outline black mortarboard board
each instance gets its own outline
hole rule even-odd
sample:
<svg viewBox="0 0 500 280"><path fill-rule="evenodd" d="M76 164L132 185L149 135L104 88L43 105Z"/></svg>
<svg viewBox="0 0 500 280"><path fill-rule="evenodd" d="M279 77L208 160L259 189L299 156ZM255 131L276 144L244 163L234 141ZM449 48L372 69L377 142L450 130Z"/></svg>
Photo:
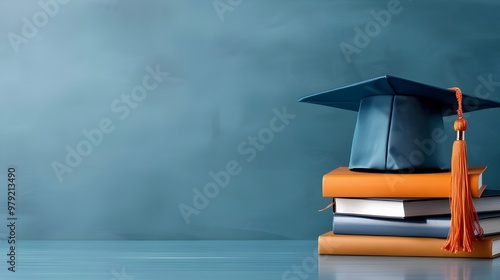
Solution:
<svg viewBox="0 0 500 280"><path fill-rule="evenodd" d="M443 136L445 132L443 121L444 116L456 114L457 100L454 91L436 87L392 76L383 76L354 84L304 97L298 101L329 106L359 112L353 138L349 167L351 170L385 171L428 172L449 170L449 161L443 153L450 147L443 147ZM474 97L463 95L463 113L488 108L500 107L500 103Z"/></svg>

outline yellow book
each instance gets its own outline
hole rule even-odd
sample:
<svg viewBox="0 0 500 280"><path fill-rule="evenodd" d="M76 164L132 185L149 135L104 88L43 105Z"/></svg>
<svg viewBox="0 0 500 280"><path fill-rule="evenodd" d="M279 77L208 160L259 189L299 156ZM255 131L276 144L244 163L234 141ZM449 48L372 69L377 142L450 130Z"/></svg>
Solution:
<svg viewBox="0 0 500 280"><path fill-rule="evenodd" d="M364 197L407 198L442 198L449 197L450 193L450 188L451 172L402 174L404 173L381 173L352 171L345 167L340 167L322 176L323 180L322 189L324 197ZM486 186L482 182L482 175L487 166L478 166L476 167L469 167L469 186L473 197L480 197Z"/></svg>
<svg viewBox="0 0 500 280"><path fill-rule="evenodd" d="M376 256L402 256L425 257L441 257L464 258L494 258L500 255L500 235L490 236L479 239L474 243L474 252L462 252L452 253L441 249L446 239L438 238L409 237L393 236L348 235L337 235L330 231L319 236L318 241L318 253L326 255L353 255Z"/></svg>

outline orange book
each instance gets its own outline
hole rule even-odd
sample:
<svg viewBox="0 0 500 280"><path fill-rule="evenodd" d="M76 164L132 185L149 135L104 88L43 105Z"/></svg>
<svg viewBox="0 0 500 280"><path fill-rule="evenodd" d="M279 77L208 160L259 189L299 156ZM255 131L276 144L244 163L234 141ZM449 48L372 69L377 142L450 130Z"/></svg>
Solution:
<svg viewBox="0 0 500 280"><path fill-rule="evenodd" d="M500 255L500 235L490 236L479 239L474 243L474 251L469 253L461 251L462 252L452 253L441 249L444 243L445 239L437 238L412 237L390 236L349 235L336 235L331 231L319 236L318 241L318 253L326 255L354 255L377 256L401 256L424 257L450 257L473 258L494 258Z"/></svg>
<svg viewBox="0 0 500 280"><path fill-rule="evenodd" d="M323 183L322 188L324 197L371 197L378 198L382 197L387 198L444 198L449 197L450 193L451 172L405 174L397 173L379 173L352 171L345 167L339 167L323 176ZM479 166L477 167L469 167L469 185L473 197L480 197L486 186L482 182L482 175L487 166Z"/></svg>

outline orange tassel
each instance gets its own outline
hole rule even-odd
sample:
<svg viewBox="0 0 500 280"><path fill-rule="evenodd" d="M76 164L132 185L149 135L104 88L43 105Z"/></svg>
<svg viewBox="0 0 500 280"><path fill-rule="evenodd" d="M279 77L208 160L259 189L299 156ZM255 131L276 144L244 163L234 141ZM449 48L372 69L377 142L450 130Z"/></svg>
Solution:
<svg viewBox="0 0 500 280"><path fill-rule="evenodd" d="M460 88L449 88L455 91L458 104L458 111L457 109L458 118L454 124L454 128L457 133L457 138L453 145L451 165L451 180L450 199L451 221L450 229L447 242L441 249L455 253L461 251L470 252L474 250L473 243L477 240L476 236L482 236L483 230L480 225L478 216L473 203L471 192L469 186L466 144L464 138L464 134L467 127L467 121L463 118L462 103L462 94Z"/></svg>

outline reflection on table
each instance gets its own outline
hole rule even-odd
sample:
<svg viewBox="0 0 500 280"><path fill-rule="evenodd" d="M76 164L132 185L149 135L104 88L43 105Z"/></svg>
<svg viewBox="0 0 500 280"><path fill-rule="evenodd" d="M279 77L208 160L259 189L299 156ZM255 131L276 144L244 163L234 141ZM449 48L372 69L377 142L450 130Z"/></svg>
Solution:
<svg viewBox="0 0 500 280"><path fill-rule="evenodd" d="M372 280L381 279L429 279L464 280L479 279L483 280L492 279L500 279L500 258L494 259L440 258L406 257L383 257L361 256L338 256L322 255L319 259L319 279L333 279L340 280L347 279L351 280L358 279L368 279Z"/></svg>

